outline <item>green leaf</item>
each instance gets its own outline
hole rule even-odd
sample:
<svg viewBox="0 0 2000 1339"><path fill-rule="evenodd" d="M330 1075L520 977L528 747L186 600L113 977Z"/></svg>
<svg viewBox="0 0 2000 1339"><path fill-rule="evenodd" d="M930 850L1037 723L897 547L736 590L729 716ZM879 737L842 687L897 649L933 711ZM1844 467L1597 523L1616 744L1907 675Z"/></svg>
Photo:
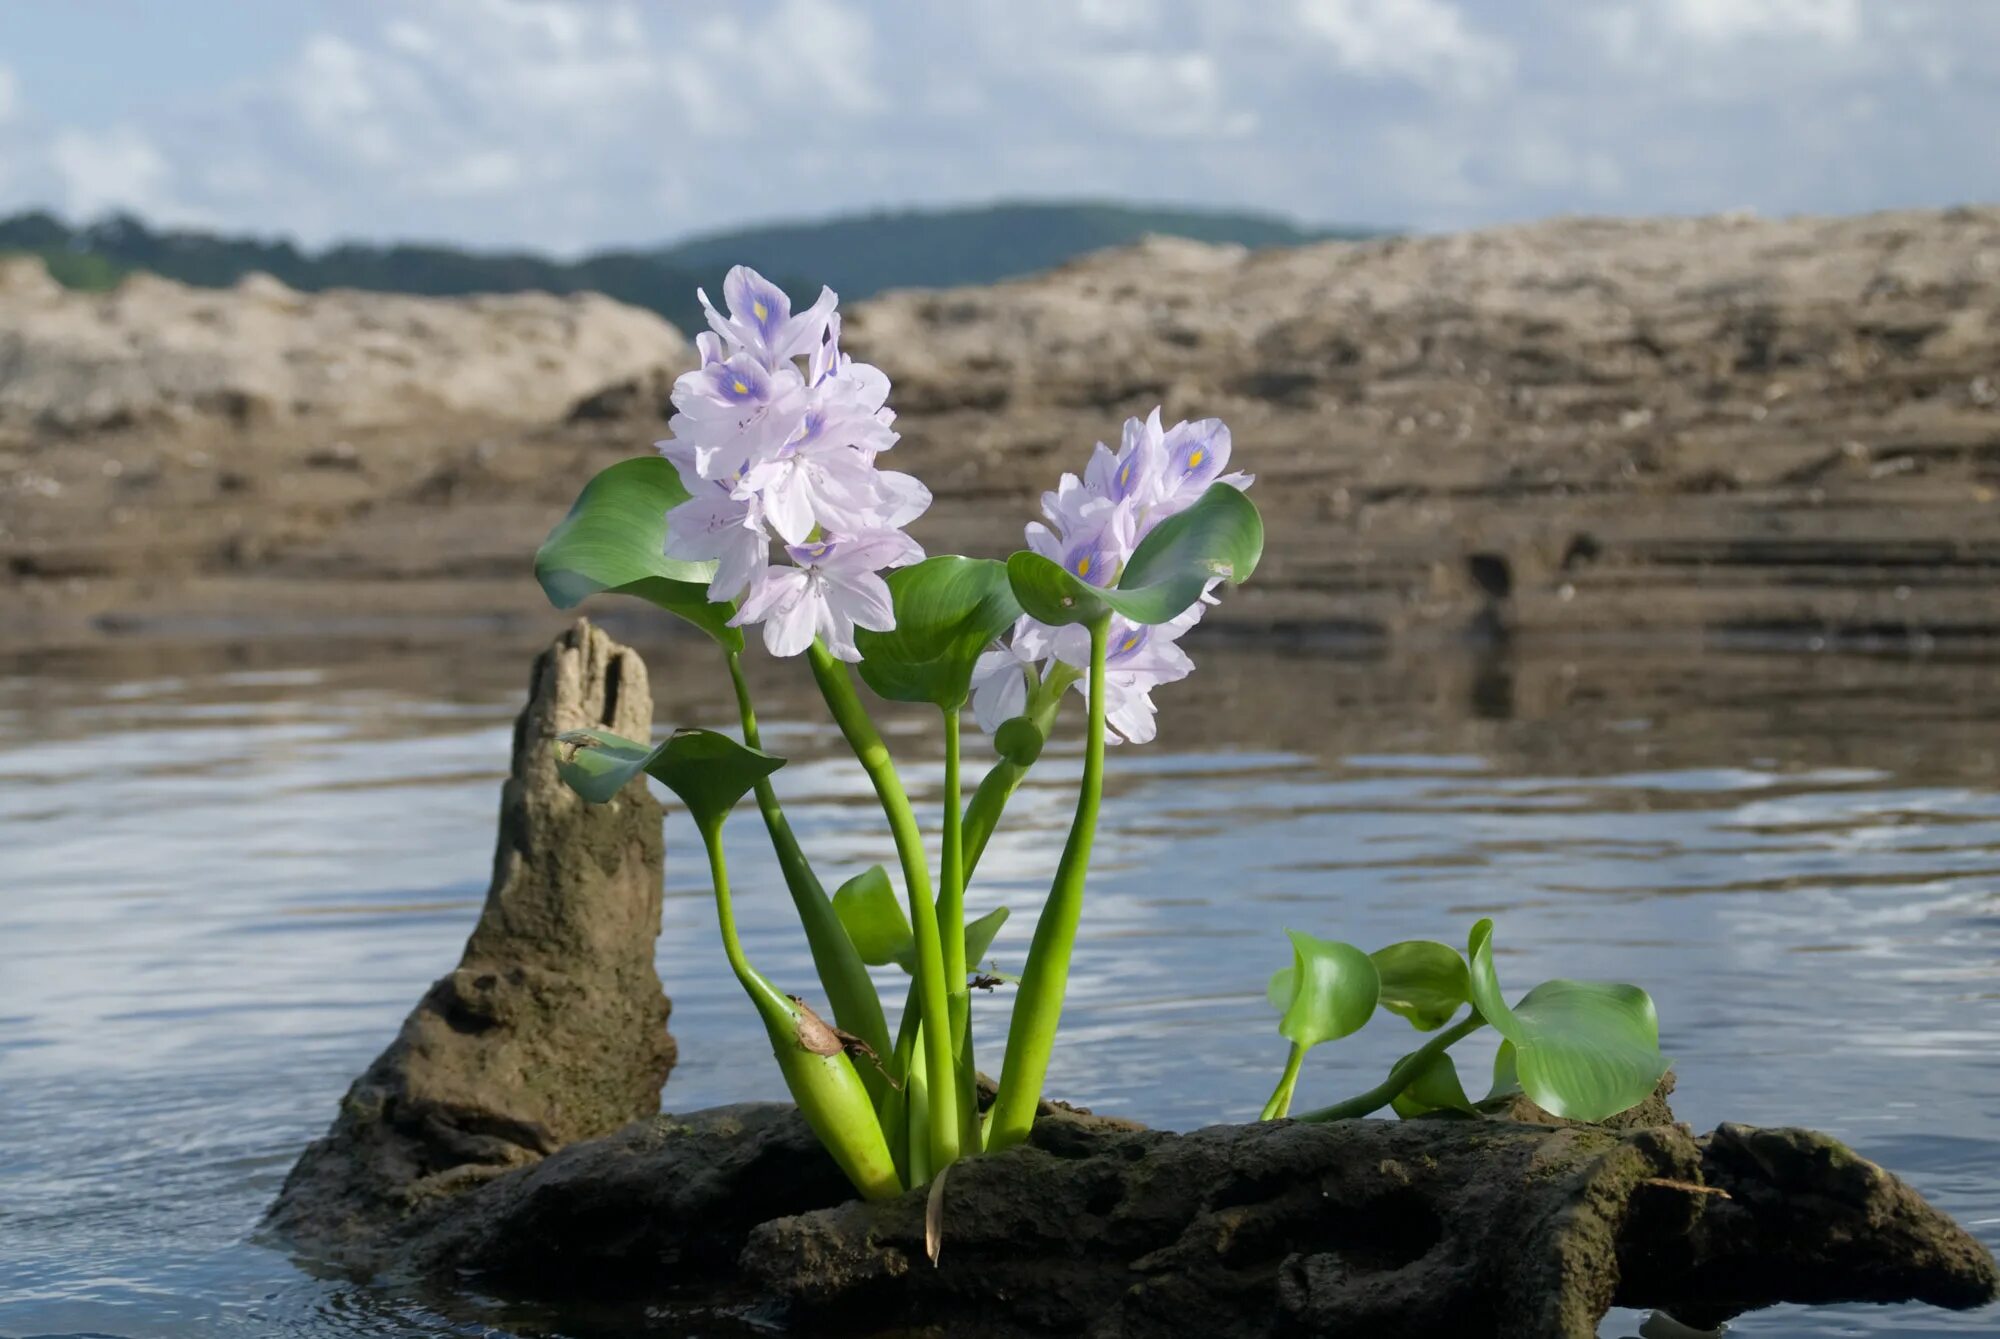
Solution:
<svg viewBox="0 0 2000 1339"><path fill-rule="evenodd" d="M1398 1116L1408 1118L1439 1110L1472 1111L1472 1104L1464 1090L1452 1058L1448 1053L1441 1052L1434 1056L1412 1082L1391 1103Z"/></svg>
<svg viewBox="0 0 2000 1339"><path fill-rule="evenodd" d="M642 771L655 777L677 795L699 825L717 824L756 783L784 765L784 759L748 748L725 735L705 730L683 729L653 749L602 730L568 731L555 740L559 776L588 803L605 803Z"/></svg>
<svg viewBox="0 0 2000 1339"><path fill-rule="evenodd" d="M1515 1060L1515 1049L1511 1042L1502 1039L1494 1057L1492 1085L1485 1100L1513 1096L1521 1091Z"/></svg>
<svg viewBox="0 0 2000 1339"><path fill-rule="evenodd" d="M1023 550L1007 560L1007 572L1016 598L1027 614L1049 624L1088 624L1115 611L1135 623L1153 625L1170 621L1196 603L1210 581L1219 578L1236 585L1251 576L1262 554L1263 525L1256 507L1239 489L1220 483L1211 485L1191 507L1159 523L1137 547L1114 588L1097 587L1044 556Z"/></svg>
<svg viewBox="0 0 2000 1339"><path fill-rule="evenodd" d="M889 573L886 578L894 604L897 625L889 632L858 630L855 642L862 654L859 675L879 696L895 701L931 703L949 711L965 703L977 658L1018 620L1022 611L1009 586L1006 566L998 561L947 555L935 557Z"/></svg>
<svg viewBox="0 0 2000 1339"><path fill-rule="evenodd" d="M610 466L592 479L537 552L534 571L547 596L557 608L569 609L595 593L627 594L642 598L696 625L730 651L744 646L740 630L726 626L734 606L710 602L705 592L716 565L665 558L666 511L689 497L672 464L660 456L643 456Z"/></svg>
<svg viewBox="0 0 2000 1339"><path fill-rule="evenodd" d="M863 962L873 966L914 961L914 941L912 928L885 869L878 864L842 884L832 897L834 909Z"/></svg>
<svg viewBox="0 0 2000 1339"><path fill-rule="evenodd" d="M1419 1031L1432 1031L1446 1024L1469 999L1469 980L1464 960L1455 948L1433 941L1403 941L1372 953L1381 981L1380 1006L1409 1020Z"/></svg>
<svg viewBox="0 0 2000 1339"><path fill-rule="evenodd" d="M965 925L965 957L968 964L978 964L985 956L1011 912L1003 905Z"/></svg>
<svg viewBox="0 0 2000 1339"><path fill-rule="evenodd" d="M913 933L903 907L883 866L874 866L844 883L833 896L834 909L863 961L873 967L893 963L914 976L916 957ZM1002 906L965 925L966 962L977 963L988 950L1010 911Z"/></svg>
<svg viewBox="0 0 2000 1339"><path fill-rule="evenodd" d="M1379 991L1379 974L1369 955L1350 944L1323 940L1301 932L1287 931L1295 952L1289 989L1279 1027L1280 1034L1305 1049L1348 1035L1363 1027L1375 1010Z"/></svg>
<svg viewBox="0 0 2000 1339"><path fill-rule="evenodd" d="M1599 1121L1635 1106L1651 1094L1670 1063L1658 1050L1658 1026L1655 1006L1645 991L1630 985L1557 979L1537 985L1510 1010L1504 1002L1493 963L1491 920L1480 920L1469 938L1471 996L1483 1016L1513 1047L1513 1061L1520 1086L1530 1099L1553 1115L1583 1121Z"/></svg>

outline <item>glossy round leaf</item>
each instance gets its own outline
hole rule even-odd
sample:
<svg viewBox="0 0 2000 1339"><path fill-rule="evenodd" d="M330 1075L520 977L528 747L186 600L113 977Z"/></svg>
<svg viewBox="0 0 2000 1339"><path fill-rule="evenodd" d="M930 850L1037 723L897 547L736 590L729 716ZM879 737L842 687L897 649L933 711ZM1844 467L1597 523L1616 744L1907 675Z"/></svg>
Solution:
<svg viewBox="0 0 2000 1339"><path fill-rule="evenodd" d="M673 465L661 456L644 456L614 464L593 478L536 553L535 574L552 604L565 610L598 593L628 594L646 600L696 625L729 650L742 649L741 630L726 626L734 606L709 602L705 592L716 565L668 559L662 552L667 531L666 512L688 497Z"/></svg>
<svg viewBox="0 0 2000 1339"><path fill-rule="evenodd" d="M1380 1006L1409 1020L1419 1031L1433 1031L1448 1022L1469 999L1469 978L1463 957L1453 947L1434 941L1403 941L1372 953L1381 979Z"/></svg>
<svg viewBox="0 0 2000 1339"><path fill-rule="evenodd" d="M1351 944L1322 940L1302 932L1288 931L1294 953L1289 989L1278 1032L1304 1049L1349 1035L1364 1026L1376 1008L1380 977L1370 956Z"/></svg>
<svg viewBox="0 0 2000 1339"><path fill-rule="evenodd" d="M1600 1121L1636 1105L1651 1094L1670 1063L1659 1051L1656 1009L1646 992L1632 985L1557 979L1538 985L1510 1009L1505 1005L1493 963L1491 920L1482 920L1474 927L1469 942L1471 996L1477 1009L1512 1046L1514 1070L1523 1093L1552 1115L1584 1121Z"/></svg>
<svg viewBox="0 0 2000 1339"><path fill-rule="evenodd" d="M977 658L1018 620L1022 611L1010 588L1004 563L945 554L892 572L886 578L894 605L897 626L889 632L857 631L856 644L863 657L858 670L863 680L879 695L893 701L928 702L950 711L965 704Z"/></svg>
<svg viewBox="0 0 2000 1339"><path fill-rule="evenodd" d="M748 748L725 735L705 730L679 730L654 749L599 729L564 732L555 740L559 776L584 799L593 803L605 802L642 771L661 781L681 800L699 825L717 824L756 783L784 765L784 759Z"/></svg>
<svg viewBox="0 0 2000 1339"><path fill-rule="evenodd" d="M1049 559L1033 552L1017 552L1007 560L1007 571L1016 598L1027 613L1046 624L1088 624L1115 612L1138 624L1165 624L1191 607L1215 579L1239 584L1254 572L1263 547L1263 523L1255 506L1242 491L1225 484L1213 484L1191 507L1159 523L1138 546L1113 588L1096 587Z"/></svg>

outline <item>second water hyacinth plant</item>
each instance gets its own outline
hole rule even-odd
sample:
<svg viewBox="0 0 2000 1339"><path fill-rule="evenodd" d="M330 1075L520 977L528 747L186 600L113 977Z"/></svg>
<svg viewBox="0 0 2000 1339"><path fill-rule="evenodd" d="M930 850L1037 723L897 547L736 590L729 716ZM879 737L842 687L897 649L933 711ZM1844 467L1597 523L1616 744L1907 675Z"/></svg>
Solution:
<svg viewBox="0 0 2000 1339"><path fill-rule="evenodd" d="M822 1141L863 1195L880 1198L929 1181L960 1157L1024 1140L1039 1103L1062 1007L1100 801L1107 743L1153 738L1154 691L1193 669L1179 642L1224 586L1249 578L1262 552L1262 521L1229 464L1230 433L1217 419L1162 428L1157 411L1059 479L1009 559L925 554L904 528L927 509L931 495L913 476L884 466L897 442L887 376L843 352L834 294L794 313L788 294L743 266L726 277L721 310L700 295L712 328L697 338L700 366L677 379L668 441L593 478L537 555L537 577L562 608L604 591L637 596L686 619L710 636L735 687L741 739L704 729L679 729L657 745L584 730L561 740L561 774L587 801L608 802L642 771L662 781L686 806L706 846L725 954L765 1027L785 1082ZM1007 912L966 921L966 891L1011 795L1040 755L1065 700L1081 700L1086 758L1068 838L1021 971L996 1096L981 1112L971 1018L973 975ZM828 893L789 826L772 778L784 761L763 751L742 661L749 632L776 658L801 657L881 804L901 879L876 866ZM738 939L722 831L725 815L753 794L812 953L818 982L776 982L749 961ZM946 757L940 847L928 850L909 797L854 678L880 698L936 708ZM967 798L960 725L967 706L994 741L991 761ZM868 969L895 961L911 981L895 1030Z"/></svg>

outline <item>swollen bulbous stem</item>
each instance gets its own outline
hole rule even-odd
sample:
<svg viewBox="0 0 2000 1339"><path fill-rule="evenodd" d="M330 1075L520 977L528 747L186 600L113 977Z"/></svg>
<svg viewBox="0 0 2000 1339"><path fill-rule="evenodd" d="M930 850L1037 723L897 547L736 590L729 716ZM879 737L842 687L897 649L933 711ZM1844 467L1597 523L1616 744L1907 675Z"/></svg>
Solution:
<svg viewBox="0 0 2000 1339"><path fill-rule="evenodd" d="M800 919L816 969L837 1025L868 1043L880 1056L889 1054L889 1033L879 996L865 966L794 835L768 778L760 779L753 791L784 879ZM745 744L754 749L761 747L756 717L738 652L730 651L727 660L737 700ZM893 1090L879 1073L865 1067L861 1077L880 1108Z"/></svg>
<svg viewBox="0 0 2000 1339"><path fill-rule="evenodd" d="M948 1167L960 1155L960 1137L945 961L921 831L888 751L859 698L847 669L816 639L807 652L811 669L831 714L869 777L890 826L904 878L917 958L916 987L923 1027L922 1044L932 1082L930 1086L928 1143L933 1173Z"/></svg>
<svg viewBox="0 0 2000 1339"><path fill-rule="evenodd" d="M992 766L976 788L971 801L966 805L963 823L963 878L969 885L987 843L1006 805L1031 766L1003 758ZM1025 714L1046 737L1052 730L1067 690L1075 681L1077 671L1058 661L1041 685Z"/></svg>
<svg viewBox="0 0 2000 1339"><path fill-rule="evenodd" d="M997 1152L1022 1141L1029 1135L1042 1091L1065 994L1070 961L1081 913L1086 878L1101 800L1106 728L1105 666L1109 616L1090 623L1091 650L1085 764L1073 821L1051 890L1040 915L1017 991L999 1089L987 1118L986 1147Z"/></svg>
<svg viewBox="0 0 2000 1339"><path fill-rule="evenodd" d="M1366 1116L1390 1104L1415 1081L1432 1060L1458 1041L1485 1025L1485 1019L1475 1010L1457 1024L1434 1035L1422 1046L1399 1061L1380 1085L1345 1101L1299 1115L1296 1120L1318 1122L1357 1118Z"/></svg>
<svg viewBox="0 0 2000 1339"><path fill-rule="evenodd" d="M722 841L722 822L719 818L699 825L710 866L719 927L726 958L760 1016L787 1087L815 1135L865 1199L891 1199L904 1189L875 1111L874 1101L849 1057L838 1049L830 1055L811 1050L805 1045L804 1018L798 1005L749 964L737 934Z"/></svg>
<svg viewBox="0 0 2000 1339"><path fill-rule="evenodd" d="M1305 1048L1294 1042L1290 1049L1285 1067L1277 1086L1261 1113L1260 1120L1281 1119L1288 1114L1305 1053Z"/></svg>

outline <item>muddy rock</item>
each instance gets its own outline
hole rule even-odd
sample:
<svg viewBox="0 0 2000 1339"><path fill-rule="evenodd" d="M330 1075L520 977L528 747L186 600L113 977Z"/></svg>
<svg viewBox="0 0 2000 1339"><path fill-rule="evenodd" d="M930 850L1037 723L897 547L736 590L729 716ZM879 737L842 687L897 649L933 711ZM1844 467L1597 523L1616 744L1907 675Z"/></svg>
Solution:
<svg viewBox="0 0 2000 1339"><path fill-rule="evenodd" d="M503 788L493 876L482 913L456 969L436 981L407 1018L398 1036L346 1093L331 1131L302 1155L271 1213L277 1232L323 1258L368 1269L377 1262L373 1242L421 1205L538 1161L573 1141L604 1135L655 1111L676 1051L666 1027L669 1007L654 966L663 888L662 812L640 778L608 806L586 806L556 777L552 744L561 731L595 726L640 739L650 733L652 701L642 661L581 620L535 661L528 703L516 722L511 776Z"/></svg>

